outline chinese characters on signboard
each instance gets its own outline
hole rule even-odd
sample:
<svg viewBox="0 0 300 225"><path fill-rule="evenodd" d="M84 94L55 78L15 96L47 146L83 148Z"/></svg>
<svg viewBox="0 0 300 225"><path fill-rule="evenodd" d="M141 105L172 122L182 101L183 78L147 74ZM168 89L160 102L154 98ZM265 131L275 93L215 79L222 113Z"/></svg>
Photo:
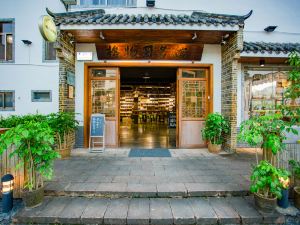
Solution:
<svg viewBox="0 0 300 225"><path fill-rule="evenodd" d="M165 60L201 60L202 53L203 49L203 45L199 44L141 44L119 43L113 43L109 44L96 44L98 58L99 60L108 59L142 59Z"/></svg>

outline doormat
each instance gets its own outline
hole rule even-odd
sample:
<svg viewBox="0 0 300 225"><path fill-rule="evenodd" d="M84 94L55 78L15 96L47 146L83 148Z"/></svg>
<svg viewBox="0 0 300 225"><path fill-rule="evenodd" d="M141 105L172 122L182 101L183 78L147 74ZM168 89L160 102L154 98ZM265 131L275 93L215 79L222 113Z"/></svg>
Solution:
<svg viewBox="0 0 300 225"><path fill-rule="evenodd" d="M164 149L160 148L162 149L131 149L128 156L131 157L171 157L171 153L170 153L169 149Z"/></svg>

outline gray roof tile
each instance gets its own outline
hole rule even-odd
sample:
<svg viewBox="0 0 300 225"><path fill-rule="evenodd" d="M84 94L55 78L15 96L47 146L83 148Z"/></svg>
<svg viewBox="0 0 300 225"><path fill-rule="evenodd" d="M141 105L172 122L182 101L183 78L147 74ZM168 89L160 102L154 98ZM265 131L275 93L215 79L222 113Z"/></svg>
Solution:
<svg viewBox="0 0 300 225"><path fill-rule="evenodd" d="M243 16L231 15L217 14L198 12L194 12L190 15L184 14L185 15L163 14L153 14L149 15L145 14L132 15L124 14L106 14L104 10L100 9L83 11L60 13L53 13L47 9L48 14L53 17L57 25L64 24L62 25L73 24L90 24L94 23L107 24L117 24L138 23L142 24L146 23L151 24L185 24L212 25L219 26L217 25L225 26L229 25L232 26L236 25L240 26L244 26L244 20L248 18L252 13L252 9L248 14Z"/></svg>
<svg viewBox="0 0 300 225"><path fill-rule="evenodd" d="M300 52L300 43L276 43L256 42L244 42L243 52L250 53L250 52L257 53L275 53L277 54L282 53L286 53L286 54L293 51L297 51Z"/></svg>

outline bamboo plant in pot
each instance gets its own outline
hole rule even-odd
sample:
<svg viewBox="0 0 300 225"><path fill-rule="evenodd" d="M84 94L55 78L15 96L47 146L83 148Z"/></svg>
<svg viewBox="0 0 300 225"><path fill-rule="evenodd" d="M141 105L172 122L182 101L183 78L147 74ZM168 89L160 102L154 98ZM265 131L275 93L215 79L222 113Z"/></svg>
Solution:
<svg viewBox="0 0 300 225"><path fill-rule="evenodd" d="M286 121L282 120L282 114L270 114L268 115L258 116L254 116L247 120L242 123L240 132L238 136L238 139L249 144L250 146L255 147L259 147L263 149L263 155L262 159L267 161L274 165L276 164L276 154L284 148L283 140L286 140L285 132L292 132L297 134L297 130L293 129L291 123Z"/></svg>
<svg viewBox="0 0 300 225"><path fill-rule="evenodd" d="M56 148L59 153L60 154L62 159L69 158L74 144L74 141L73 136L78 124L78 122L75 118L75 117L74 113L63 112L59 112L57 113L49 114L48 117L48 123L50 127L51 127L55 134L55 138Z"/></svg>
<svg viewBox="0 0 300 225"><path fill-rule="evenodd" d="M207 116L207 117L205 121L205 126L203 130L202 131L202 138L208 141L208 150L213 153L217 153L221 151L221 147L224 142L225 138L225 135L229 133L230 129L229 123L228 120L218 113L212 113Z"/></svg>
<svg viewBox="0 0 300 225"><path fill-rule="evenodd" d="M39 205L43 201L44 191L44 179L51 179L53 172L53 161L60 156L59 154L53 150L53 146L54 142L53 133L47 122L39 122L29 121L12 128L0 136L0 154L11 146L14 146L14 150L10 155L17 155L23 162L16 167L20 168L22 165L25 169L25 184L23 192L23 198L26 207L33 207Z"/></svg>
<svg viewBox="0 0 300 225"><path fill-rule="evenodd" d="M282 184L281 179L288 179L289 174L288 171L276 168L272 164L265 160L262 160L257 166L253 168L251 179L251 183L250 190L254 195L254 201L257 208L263 212L272 213L275 209L277 205L277 199L281 199L282 195L282 189L284 188Z"/></svg>

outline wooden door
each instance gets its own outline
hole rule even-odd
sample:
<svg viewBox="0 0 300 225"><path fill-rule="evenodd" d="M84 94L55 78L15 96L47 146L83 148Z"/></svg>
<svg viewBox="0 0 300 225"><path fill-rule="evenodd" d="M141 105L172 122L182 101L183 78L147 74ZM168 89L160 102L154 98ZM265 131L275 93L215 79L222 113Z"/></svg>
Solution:
<svg viewBox="0 0 300 225"><path fill-rule="evenodd" d="M208 80L208 75L209 70L205 68L197 69L199 68L179 68L177 78L177 113L178 117L177 122L178 126L177 133L177 146L181 148L190 148L205 147L206 143L203 141L201 132L204 126L204 121L209 109L208 98L209 89Z"/></svg>
<svg viewBox="0 0 300 225"><path fill-rule="evenodd" d="M106 146L111 147L117 147L119 142L119 99L120 83L119 68L90 68L89 75L89 107L89 116L88 120L90 124L90 118L91 114L96 114L98 113L105 114L106 123L105 130L105 140Z"/></svg>

